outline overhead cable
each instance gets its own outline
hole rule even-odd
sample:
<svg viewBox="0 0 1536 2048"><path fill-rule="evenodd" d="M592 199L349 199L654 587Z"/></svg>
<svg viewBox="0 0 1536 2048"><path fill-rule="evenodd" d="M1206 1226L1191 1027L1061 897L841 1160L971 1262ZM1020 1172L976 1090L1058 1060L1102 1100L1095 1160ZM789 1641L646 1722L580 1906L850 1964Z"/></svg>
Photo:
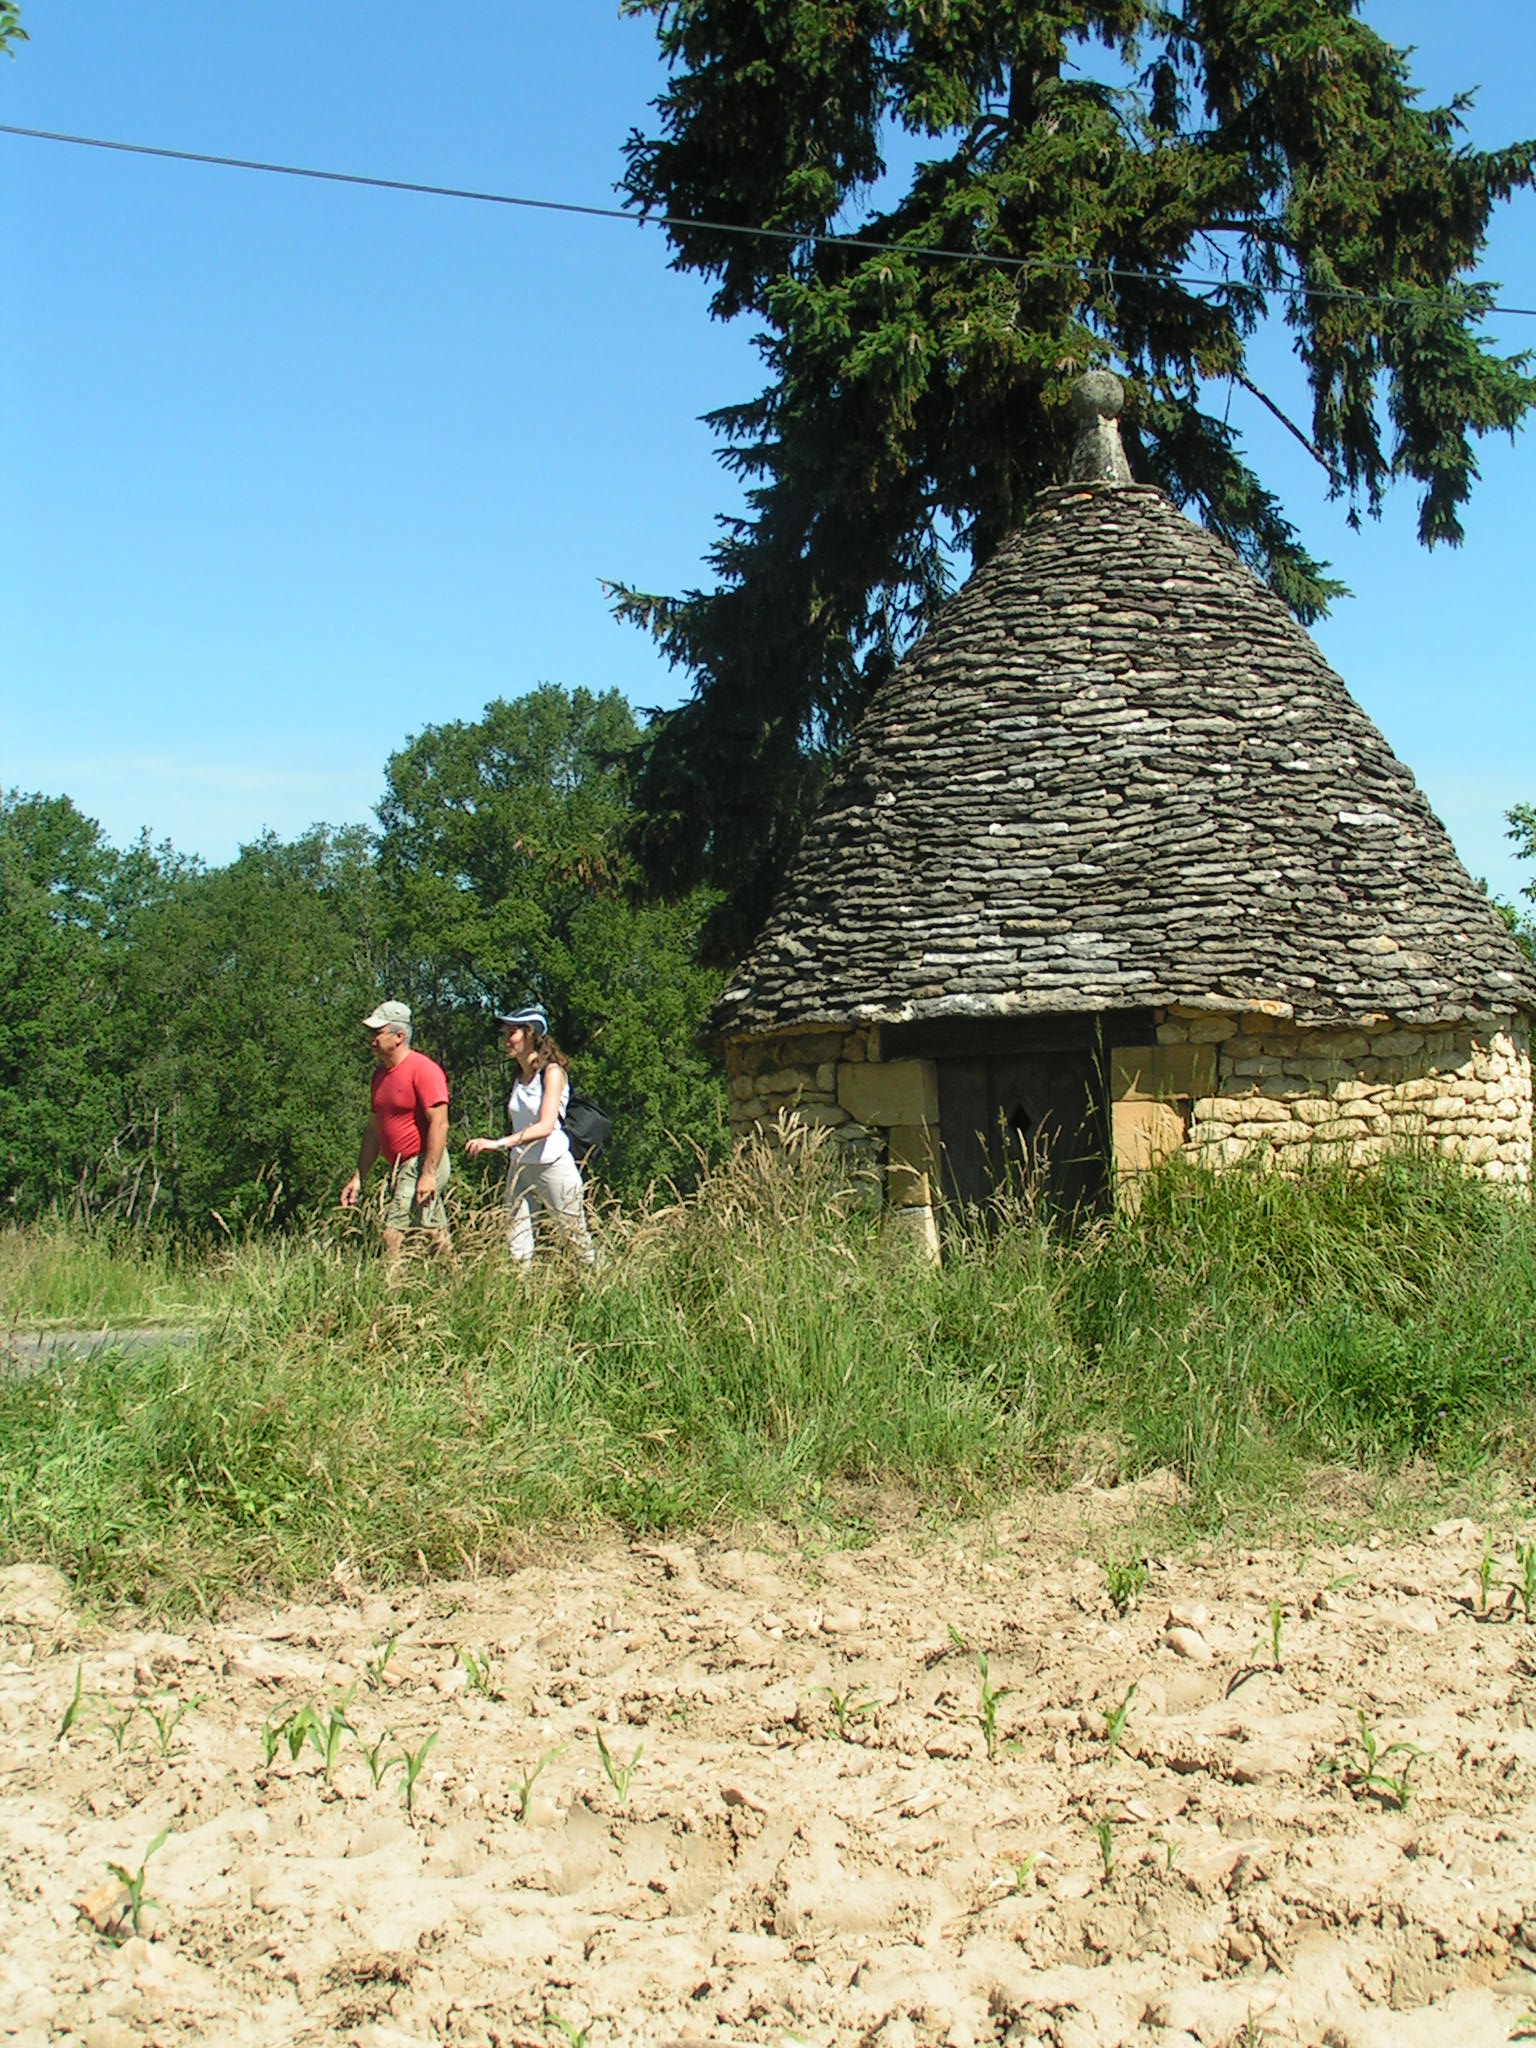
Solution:
<svg viewBox="0 0 1536 2048"><path fill-rule="evenodd" d="M1437 301L1460 303L1452 293L1372 293L1310 284L1289 276L1267 287L1246 280L1135 268L1105 260L1004 255L849 235L760 226L538 198L486 190L274 162L0 123L0 134L110 152L364 188L671 229L771 241L798 247L821 246L960 264L974 263L1027 275L1083 271L1129 282L1171 284L1210 290L1272 290L1303 299L1422 310ZM1536 319L1536 308L1491 304L1480 312Z"/></svg>

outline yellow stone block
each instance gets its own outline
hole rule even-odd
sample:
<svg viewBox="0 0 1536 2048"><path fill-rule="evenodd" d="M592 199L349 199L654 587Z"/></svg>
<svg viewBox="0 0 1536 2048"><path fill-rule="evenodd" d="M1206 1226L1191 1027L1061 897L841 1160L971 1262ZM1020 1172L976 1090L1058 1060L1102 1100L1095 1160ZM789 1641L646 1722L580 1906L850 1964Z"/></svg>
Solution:
<svg viewBox="0 0 1536 2048"><path fill-rule="evenodd" d="M1128 1099L1114 1101L1111 1111L1113 1155L1117 1179L1124 1194L1127 1184L1177 1153L1185 1143L1186 1125L1184 1116L1168 1102Z"/></svg>
<svg viewBox="0 0 1536 2048"><path fill-rule="evenodd" d="M1188 1043L1117 1049L1111 1056L1110 1092L1113 1101L1170 1102L1213 1096L1216 1092L1217 1055L1213 1045Z"/></svg>
<svg viewBox="0 0 1536 2048"><path fill-rule="evenodd" d="M879 1127L913 1126L938 1123L938 1096L936 1066L932 1061L899 1060L883 1062L838 1063L838 1102L858 1122Z"/></svg>
<svg viewBox="0 0 1536 2048"><path fill-rule="evenodd" d="M888 1134L888 1200L893 1207L932 1206L939 1173L937 1132L932 1125L894 1126Z"/></svg>

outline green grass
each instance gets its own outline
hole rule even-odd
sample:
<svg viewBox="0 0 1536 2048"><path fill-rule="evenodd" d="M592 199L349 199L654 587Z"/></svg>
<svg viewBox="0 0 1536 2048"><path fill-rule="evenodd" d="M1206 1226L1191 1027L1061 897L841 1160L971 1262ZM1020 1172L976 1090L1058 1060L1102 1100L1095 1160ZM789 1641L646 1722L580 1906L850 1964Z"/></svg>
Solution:
<svg viewBox="0 0 1536 2048"><path fill-rule="evenodd" d="M884 1242L861 1200L814 1144L789 1161L749 1153L669 1212L610 1222L599 1273L509 1272L493 1220L460 1231L461 1269L414 1265L394 1288L352 1222L326 1221L308 1237L250 1242L197 1271L165 1249L12 1233L0 1255L11 1319L169 1313L204 1325L197 1345L0 1381L0 1554L52 1560L101 1597L206 1605L246 1585L282 1591L321 1580L340 1557L382 1582L422 1569L454 1572L535 1527L660 1530L763 1517L822 1522L892 1488L948 1512L1075 1476L1089 1452L1101 1477L1176 1469L1196 1527L1298 1500L1319 1464L1388 1475L1427 1458L1451 1474L1522 1457L1536 1372L1536 1227L1529 1204L1430 1164L1401 1162L1369 1178L1162 1175L1139 1210L1066 1241L1024 1212L995 1237L957 1231L944 1266L928 1270Z"/></svg>

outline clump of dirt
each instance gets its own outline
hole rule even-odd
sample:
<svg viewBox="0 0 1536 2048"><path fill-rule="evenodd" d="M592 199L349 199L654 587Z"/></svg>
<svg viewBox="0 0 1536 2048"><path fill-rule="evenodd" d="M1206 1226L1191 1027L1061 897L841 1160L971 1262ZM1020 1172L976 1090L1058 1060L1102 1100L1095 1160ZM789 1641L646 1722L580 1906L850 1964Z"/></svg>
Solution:
<svg viewBox="0 0 1536 2048"><path fill-rule="evenodd" d="M644 1543L386 1597L355 1586L340 1566L331 1598L173 1633L82 1625L57 1574L22 1565L0 1574L0 1862L9 1902L0 1929L0 2037L26 2048L166 2048L180 2042L414 2044L860 2043L872 2048L1099 2048L1306 2044L1306 2048L1504 2048L1536 2007L1536 1635L1516 1590L1512 1531L1501 1531L1480 1593L1484 1532L1467 1521L1298 1556L1254 1550L1138 1569L1112 1533L1138 1503L1130 1490L1020 1506L1004 1520L925 1544L898 1533L861 1552Z"/></svg>

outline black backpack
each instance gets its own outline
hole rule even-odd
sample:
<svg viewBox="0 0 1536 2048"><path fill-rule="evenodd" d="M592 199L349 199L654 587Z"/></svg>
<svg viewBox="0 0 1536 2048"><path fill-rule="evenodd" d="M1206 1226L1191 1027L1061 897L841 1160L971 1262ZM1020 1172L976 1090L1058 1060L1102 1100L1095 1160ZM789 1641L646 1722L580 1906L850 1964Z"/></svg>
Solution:
<svg viewBox="0 0 1536 2048"><path fill-rule="evenodd" d="M562 1110L562 1121L578 1169L603 1148L612 1133L612 1121L594 1100L567 1078L566 1098Z"/></svg>

